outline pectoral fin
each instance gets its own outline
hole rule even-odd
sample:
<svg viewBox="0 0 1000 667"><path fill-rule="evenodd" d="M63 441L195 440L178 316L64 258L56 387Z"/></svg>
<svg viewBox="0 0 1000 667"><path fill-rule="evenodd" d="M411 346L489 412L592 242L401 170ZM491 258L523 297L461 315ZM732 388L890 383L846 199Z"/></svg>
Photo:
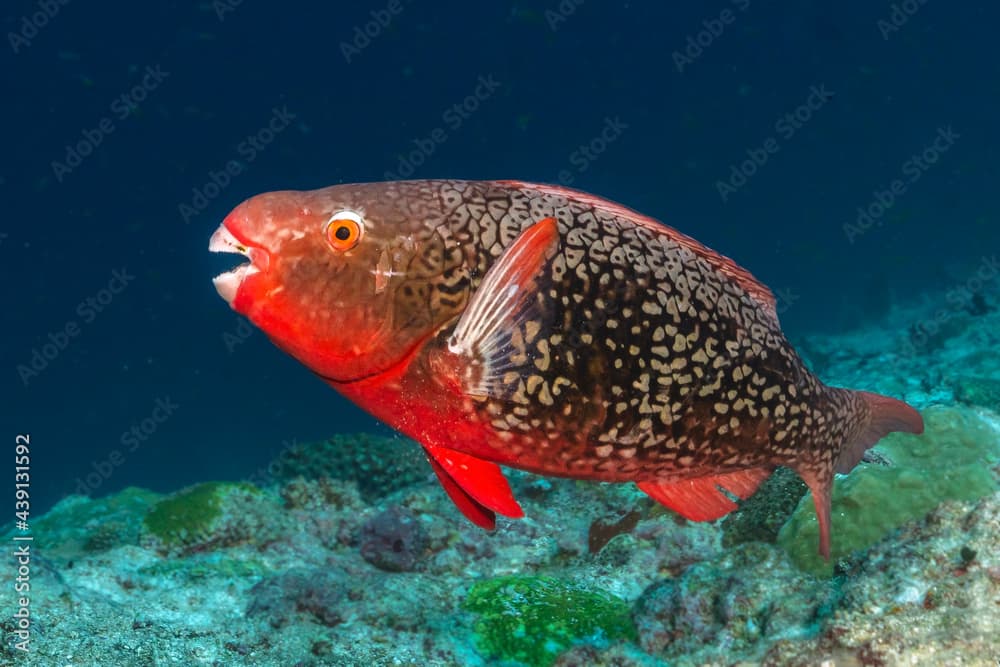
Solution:
<svg viewBox="0 0 1000 667"><path fill-rule="evenodd" d="M515 365L511 359L513 337L538 315L538 304L535 280L549 252L557 245L559 237L555 218L545 218L525 230L487 272L459 320L446 348L433 353L431 363L436 375L443 384L469 396L501 398L505 393L502 383L502 376Z"/></svg>

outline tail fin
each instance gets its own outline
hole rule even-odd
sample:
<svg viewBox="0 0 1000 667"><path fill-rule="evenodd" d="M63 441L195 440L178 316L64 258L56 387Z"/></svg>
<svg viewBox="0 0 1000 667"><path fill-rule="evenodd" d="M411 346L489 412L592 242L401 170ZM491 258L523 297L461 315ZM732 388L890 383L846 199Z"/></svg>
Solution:
<svg viewBox="0 0 1000 667"><path fill-rule="evenodd" d="M837 473L846 474L860 461L867 450L888 434L896 431L918 434L923 433L924 427L922 416L914 408L903 402L893 398L868 392L859 391L854 393L864 400L868 405L871 416L867 425L853 442L847 443L837 461L835 469Z"/></svg>
<svg viewBox="0 0 1000 667"><path fill-rule="evenodd" d="M825 558L830 559L830 524L831 498L834 472L843 474L848 472L860 461L867 450L888 434L896 431L919 434L924 430L923 418L914 408L899 400L873 393L858 391L853 393L867 404L870 414L869 421L853 440L845 444L839 456L832 465L819 468L804 466L796 470L810 488L813 498L819 526L820 536L819 553Z"/></svg>

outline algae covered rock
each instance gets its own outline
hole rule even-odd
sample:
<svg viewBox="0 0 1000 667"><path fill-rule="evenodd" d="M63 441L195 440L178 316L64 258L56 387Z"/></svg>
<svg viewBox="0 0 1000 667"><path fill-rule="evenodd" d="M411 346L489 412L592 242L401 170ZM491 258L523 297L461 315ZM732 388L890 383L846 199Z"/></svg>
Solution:
<svg viewBox="0 0 1000 667"><path fill-rule="evenodd" d="M143 522L147 534L158 551L169 553L190 553L247 543L260 544L276 537L278 522L275 518L281 508L257 488L247 483L208 482L189 487L161 500L151 507Z"/></svg>
<svg viewBox="0 0 1000 667"><path fill-rule="evenodd" d="M473 626L478 647L486 654L506 660L516 661L533 667L551 665L565 649L580 643L604 644L618 640L636 640L636 634L627 603L613 595L583 584L544 576L509 576L479 582L472 587L464 604L465 608L480 615Z"/></svg>
<svg viewBox="0 0 1000 667"><path fill-rule="evenodd" d="M34 521L32 526L35 537L35 546L51 559L72 559L86 554L104 552L119 546L138 544L143 518L149 508L162 497L158 494L141 488L130 487L104 498L92 499L77 495L69 496L61 501L42 517Z"/></svg>
<svg viewBox="0 0 1000 667"><path fill-rule="evenodd" d="M836 561L858 550L867 548L907 522L922 518L945 500L974 500L990 494L998 486L991 470L1000 457L1000 434L973 411L963 408L934 407L924 413L926 432L921 436L893 433L877 446L887 454L893 465L885 466L862 464L849 474L836 480L833 493L831 561L827 562L817 555L818 531L811 496L806 496L780 534L779 541L801 569L817 574L831 574Z"/></svg>
<svg viewBox="0 0 1000 667"><path fill-rule="evenodd" d="M765 481L754 495L740 503L740 508L726 517L722 524L722 545L727 548L740 544L753 541L772 543L776 541L781 528L792 514L807 491L807 486L791 469L780 467Z"/></svg>

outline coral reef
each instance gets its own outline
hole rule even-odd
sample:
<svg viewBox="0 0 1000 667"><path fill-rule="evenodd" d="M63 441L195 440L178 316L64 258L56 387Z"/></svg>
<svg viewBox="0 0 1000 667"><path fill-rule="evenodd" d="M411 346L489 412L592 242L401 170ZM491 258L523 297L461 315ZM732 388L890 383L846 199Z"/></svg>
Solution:
<svg viewBox="0 0 1000 667"><path fill-rule="evenodd" d="M276 478L280 481L301 477L308 480L328 477L332 479L356 482L363 499L367 502L373 502L407 486L427 480L432 473L420 446L411 440L401 437L388 438L362 433L336 435L325 441L296 445L282 452L271 468L276 470Z"/></svg>

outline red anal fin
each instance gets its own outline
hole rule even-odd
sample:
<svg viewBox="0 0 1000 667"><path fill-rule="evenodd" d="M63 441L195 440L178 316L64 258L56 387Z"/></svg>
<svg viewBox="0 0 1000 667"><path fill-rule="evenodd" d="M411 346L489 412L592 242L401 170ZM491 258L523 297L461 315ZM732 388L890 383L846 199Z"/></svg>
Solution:
<svg viewBox="0 0 1000 667"><path fill-rule="evenodd" d="M464 515L477 525L487 529L495 528L495 512L511 518L522 518L525 514L514 497L509 485L499 466L452 449L425 445L425 450L438 477L449 496Z"/></svg>
<svg viewBox="0 0 1000 667"><path fill-rule="evenodd" d="M772 472L764 468L756 468L718 475L668 483L663 483L652 481L638 482L637 486L655 500L688 519L694 521L712 521L720 518L737 509L738 505L721 491L719 487L742 499L747 499Z"/></svg>

